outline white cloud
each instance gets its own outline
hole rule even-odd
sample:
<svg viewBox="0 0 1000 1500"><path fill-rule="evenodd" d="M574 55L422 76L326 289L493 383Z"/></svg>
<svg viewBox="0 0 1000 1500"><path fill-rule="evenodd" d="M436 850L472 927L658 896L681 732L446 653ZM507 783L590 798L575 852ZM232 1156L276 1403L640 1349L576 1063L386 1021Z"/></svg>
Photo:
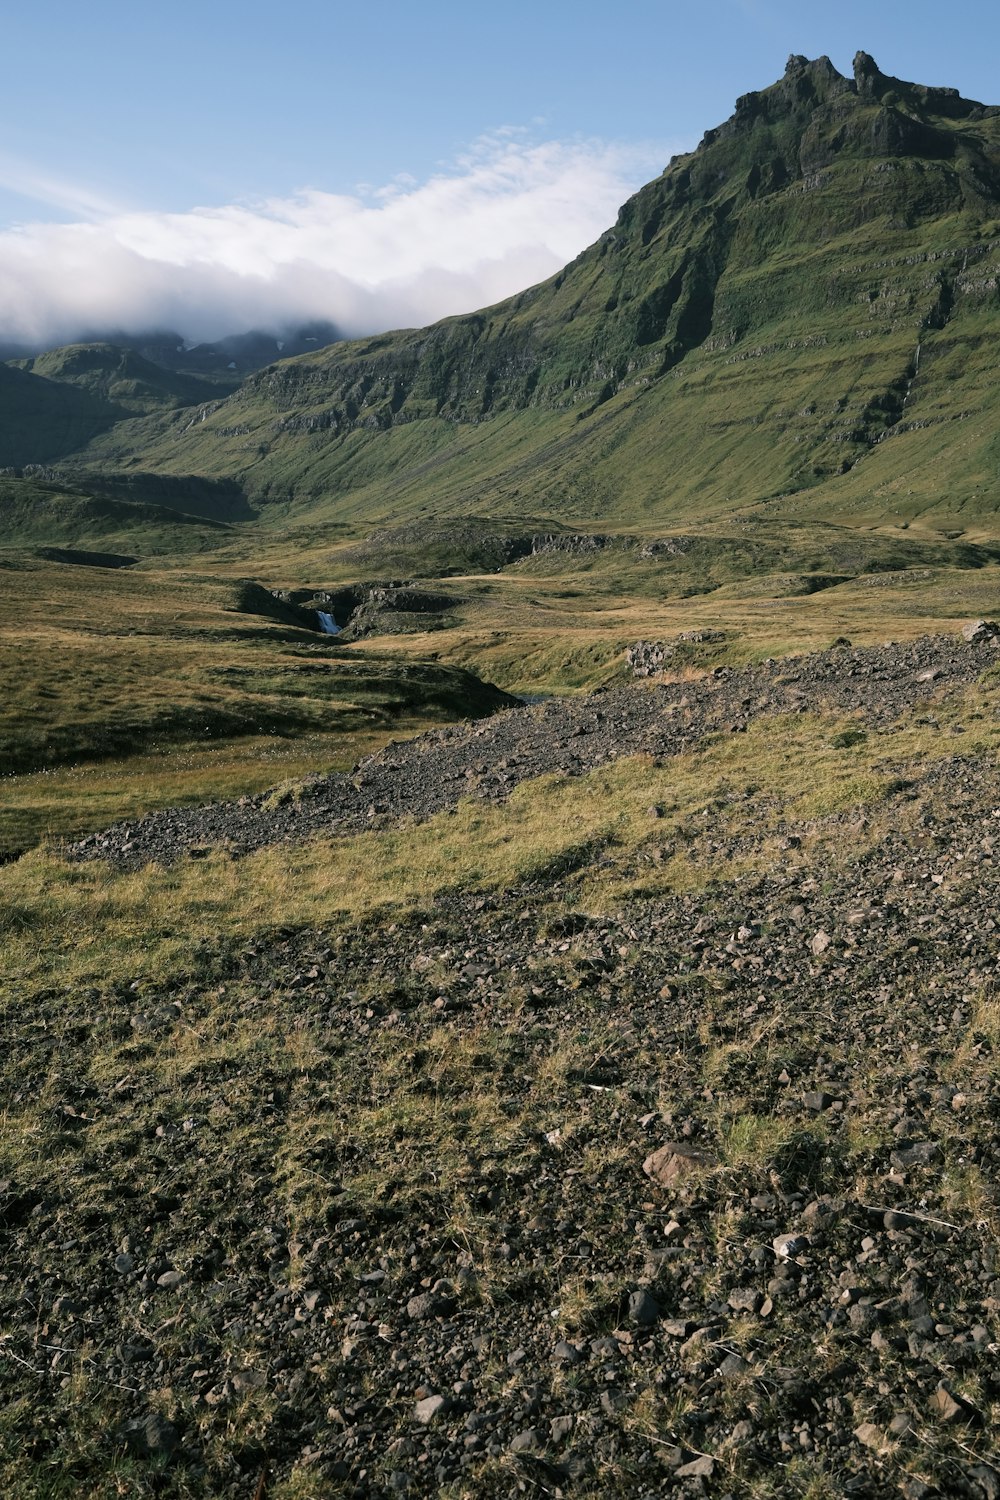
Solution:
<svg viewBox="0 0 1000 1500"><path fill-rule="evenodd" d="M93 191L84 185L66 180L37 168L12 153L0 150L0 187L16 195L86 219L106 217L120 208L104 195Z"/></svg>
<svg viewBox="0 0 1000 1500"><path fill-rule="evenodd" d="M101 211L98 195L79 193L78 219L68 223L27 223L0 233L0 340L51 344L88 330L174 328L192 341L256 327L275 328L314 318L328 318L349 335L415 325L488 304L552 274L612 224L619 205L639 184L660 170L676 143L627 148L599 142L533 142L520 130L504 130L478 142L459 162L421 184L404 177L350 197L308 189L290 198L173 213Z"/></svg>

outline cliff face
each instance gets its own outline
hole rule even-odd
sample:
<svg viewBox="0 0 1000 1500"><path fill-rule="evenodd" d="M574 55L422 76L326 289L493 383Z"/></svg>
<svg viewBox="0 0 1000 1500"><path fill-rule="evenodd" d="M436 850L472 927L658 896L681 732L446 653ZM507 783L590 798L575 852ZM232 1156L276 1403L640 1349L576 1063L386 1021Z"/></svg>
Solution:
<svg viewBox="0 0 1000 1500"><path fill-rule="evenodd" d="M708 386L726 382L726 419L766 426L761 381L780 380L797 403L770 436L776 462L770 489L738 459L729 486L765 494L844 471L902 420L919 370L926 389L930 338L945 329L980 342L997 310L1000 229L1000 110L882 74L869 56L859 52L850 79L825 59L790 58L784 76L770 88L741 97L732 117L625 204L612 228L553 279L491 308L424 328L341 344L259 371L225 401L132 438L149 449L145 464L185 472L240 473L256 494L342 493L359 485L358 456L367 439L421 425L423 450L445 442L440 430L529 413L543 426L560 413L579 424L560 441L580 450L579 472L605 511L619 504L621 486L583 442L588 418L610 419L639 394L660 391L643 409L670 430L660 436L662 460L694 477L738 456L690 446L720 422ZM415 438L365 452L364 481L409 460ZM612 440L627 461L640 419L634 411ZM500 453L486 464L494 487L513 495ZM691 425L678 402L698 385L702 422ZM787 354L813 349L811 368L789 376ZM554 497L540 462L532 482ZM738 392L728 373L733 364L746 366ZM638 490L650 501L651 481L641 479Z"/></svg>

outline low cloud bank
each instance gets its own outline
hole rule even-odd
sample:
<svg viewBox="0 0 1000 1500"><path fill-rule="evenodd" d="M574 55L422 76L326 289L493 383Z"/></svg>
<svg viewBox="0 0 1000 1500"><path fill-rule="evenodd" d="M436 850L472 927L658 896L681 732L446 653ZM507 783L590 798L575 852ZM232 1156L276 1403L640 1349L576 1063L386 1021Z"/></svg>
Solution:
<svg viewBox="0 0 1000 1500"><path fill-rule="evenodd" d="M489 304L553 274L608 228L625 198L664 165L663 146L626 148L595 142L537 144L510 130L483 140L450 170L421 183L404 180L350 197L309 190L287 199L174 213L96 213L73 223L29 223L0 233L0 341L44 347L102 329L137 333L153 328L174 328L192 343L254 328L278 329L315 319L331 320L348 337L419 324Z"/></svg>

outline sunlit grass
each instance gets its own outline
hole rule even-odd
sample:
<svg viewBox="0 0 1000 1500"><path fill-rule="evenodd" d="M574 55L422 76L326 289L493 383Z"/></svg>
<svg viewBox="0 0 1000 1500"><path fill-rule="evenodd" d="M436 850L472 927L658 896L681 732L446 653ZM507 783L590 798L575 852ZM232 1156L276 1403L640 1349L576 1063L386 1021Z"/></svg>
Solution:
<svg viewBox="0 0 1000 1500"><path fill-rule="evenodd" d="M44 836L71 837L158 807L240 797L309 771L343 770L390 739L484 710L495 697L446 665L376 652L356 656L330 647L317 636L239 611L239 590L222 578L166 569L153 573L111 571L24 560L4 578L0 609L0 855L20 853Z"/></svg>
<svg viewBox="0 0 1000 1500"><path fill-rule="evenodd" d="M262 792L280 782L319 772L347 771L359 758L380 748L390 739L418 730L419 722L410 729L343 729L339 733L255 736L212 743L164 746L152 753L93 761L5 778L0 784L0 850L28 848L39 840L74 839L123 819L138 817L158 807L191 806Z"/></svg>
<svg viewBox="0 0 1000 1500"><path fill-rule="evenodd" d="M529 880L562 879L583 908L605 909L640 884L643 893L702 888L718 878L788 862L774 835L780 823L798 819L821 835L823 819L855 809L866 813L870 826L851 840L853 853L880 836L880 817L896 827L915 803L898 801L899 767L909 767L917 778L934 757L955 752L956 740L928 726L911 726L891 738L892 766L885 765L888 746L876 738L839 750L830 744L843 720L825 721L805 715L752 725L747 734L720 739L709 748L654 764L647 756L632 757L577 778L549 776L521 784L504 805L467 801L428 820L347 837L273 846L237 860L218 850L207 858L123 874L101 862L68 865L53 852L38 850L0 871L0 961L10 979L49 972L63 980L111 974L127 977L183 970L199 937L243 936L278 925L317 924L392 908L411 909L447 890L503 888ZM755 798L758 837L754 849L735 860L716 851L719 837L744 827L748 797ZM1000 728L984 729L982 750L997 756ZM651 821L650 806L662 806L666 815ZM650 858L667 844L667 857Z"/></svg>

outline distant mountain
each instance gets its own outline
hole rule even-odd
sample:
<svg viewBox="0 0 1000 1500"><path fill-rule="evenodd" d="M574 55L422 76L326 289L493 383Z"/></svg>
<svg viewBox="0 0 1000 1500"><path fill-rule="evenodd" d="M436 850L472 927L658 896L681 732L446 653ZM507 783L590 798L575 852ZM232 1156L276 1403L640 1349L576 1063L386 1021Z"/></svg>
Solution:
<svg viewBox="0 0 1000 1500"><path fill-rule="evenodd" d="M65 457L129 417L210 401L218 397L218 388L204 380L166 370L131 350L106 343L78 344L0 364L0 466L45 465Z"/></svg>
<svg viewBox="0 0 1000 1500"><path fill-rule="evenodd" d="M337 332L327 323L315 323L292 331L287 338L255 331L188 349L177 334L154 334L139 342L100 340L71 344L38 354L21 354L0 365L0 466L44 465L62 459L130 417L215 402L239 385L246 373L283 357L285 347L294 355L320 348Z"/></svg>
<svg viewBox="0 0 1000 1500"><path fill-rule="evenodd" d="M792 510L897 519L933 515L964 526L994 515L1000 500L1000 387L994 375L1000 315L1000 109L883 75L868 54L859 53L850 79L825 59L791 58L780 82L739 99L733 116L624 205L613 228L553 279L491 308L423 329L346 342L260 370L210 410L165 413L119 426L89 445L85 462L235 479L255 501L296 499L337 517L380 518L422 513L532 512L636 521Z"/></svg>
<svg viewBox="0 0 1000 1500"><path fill-rule="evenodd" d="M73 453L129 415L130 411L73 382L50 379L26 369L0 364L0 468L49 463Z"/></svg>
<svg viewBox="0 0 1000 1500"><path fill-rule="evenodd" d="M160 406L177 407L217 398L219 390L209 382L163 367L130 348L106 342L70 345L29 358L9 362L13 366L50 381L72 385L117 408L117 418L124 414L146 414Z"/></svg>
<svg viewBox="0 0 1000 1500"><path fill-rule="evenodd" d="M99 548L107 554L108 548L139 549L145 555L167 552L174 554L217 547L227 532L224 524L201 515L189 514L170 504L145 503L136 499L92 494L30 476L18 478L0 476L0 546L53 546Z"/></svg>
<svg viewBox="0 0 1000 1500"><path fill-rule="evenodd" d="M137 335L117 330L83 332L66 347L109 346L134 353L164 369L211 381L217 387L235 388L246 375L277 360L315 351L339 340L341 335L336 326L325 320L317 320L280 331L255 329L226 336L216 341L190 345L179 332L171 330L153 330ZM0 360L29 367L33 361L55 351L0 341Z"/></svg>
<svg viewBox="0 0 1000 1500"><path fill-rule="evenodd" d="M342 337L334 325L325 321L317 321L278 332L257 330L228 336L215 342L187 346L174 335L152 336L135 341L135 346L145 357L166 368L208 379L238 382L248 374L278 360L313 352L337 342Z"/></svg>

